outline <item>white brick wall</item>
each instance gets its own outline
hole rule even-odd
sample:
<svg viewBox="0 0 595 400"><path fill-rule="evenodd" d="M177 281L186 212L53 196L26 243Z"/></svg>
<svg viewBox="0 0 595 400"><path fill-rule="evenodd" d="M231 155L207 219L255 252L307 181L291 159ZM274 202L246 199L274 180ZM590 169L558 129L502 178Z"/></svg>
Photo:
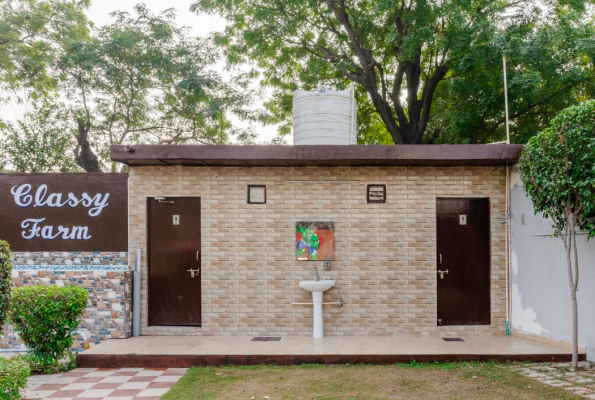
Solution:
<svg viewBox="0 0 595 400"><path fill-rule="evenodd" d="M312 335L311 306L293 306L289 303L311 301L310 294L298 287L298 281L312 278L309 269L315 264L323 277L337 279L337 286L324 294L325 301L343 300L345 304L341 313L335 314L325 311L325 334L330 335L459 335L504 333L505 327L505 226L501 223L505 218L505 168L501 167L192 167L173 166L169 167L131 167L129 187L131 254L139 246L143 251L143 279L141 329L142 335ZM147 326L146 261L146 197L155 195L200 196L202 205L202 328ZM435 203L437 197L490 197L491 211L492 261L491 270L492 322L490 326L436 327L436 218ZM300 220L335 222L336 258L330 271L324 271L321 262L295 261L295 222ZM267 205L246 204L246 184L267 184ZM371 183L387 184L387 204L366 204L366 185ZM328 183L318 181L321 176L326 180L353 181ZM288 182L296 180L311 180L316 182Z"/></svg>

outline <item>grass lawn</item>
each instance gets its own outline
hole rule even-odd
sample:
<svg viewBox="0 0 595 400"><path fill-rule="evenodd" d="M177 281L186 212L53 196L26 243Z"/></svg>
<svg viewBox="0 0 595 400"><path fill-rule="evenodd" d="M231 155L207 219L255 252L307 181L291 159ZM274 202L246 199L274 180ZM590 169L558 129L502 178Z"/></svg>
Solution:
<svg viewBox="0 0 595 400"><path fill-rule="evenodd" d="M444 364L375 366L365 365L342 365L338 366L320 365L308 365L288 367L278 366L231 367L214 368L210 367L196 367L189 369L185 376L164 396L162 400L185 399L262 399L267 395L271 400L284 399L340 399L344 400L373 399L508 399L581 399L567 391L542 384L533 379L523 376L508 365L485 363L448 363Z"/></svg>

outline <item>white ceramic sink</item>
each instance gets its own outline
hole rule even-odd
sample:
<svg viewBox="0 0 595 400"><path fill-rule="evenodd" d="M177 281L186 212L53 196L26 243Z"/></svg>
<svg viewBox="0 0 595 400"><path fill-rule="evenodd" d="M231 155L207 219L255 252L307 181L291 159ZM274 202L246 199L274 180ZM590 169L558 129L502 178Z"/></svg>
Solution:
<svg viewBox="0 0 595 400"><path fill-rule="evenodd" d="M304 281L300 281L299 284L300 288L310 292L323 292L329 289L335 285L335 280L318 280L320 281L312 280L308 280Z"/></svg>
<svg viewBox="0 0 595 400"><path fill-rule="evenodd" d="M335 285L335 280L309 280L305 281L299 281L299 287L312 293L313 303L313 338L323 338L324 334L322 308L322 304L323 292L331 288Z"/></svg>

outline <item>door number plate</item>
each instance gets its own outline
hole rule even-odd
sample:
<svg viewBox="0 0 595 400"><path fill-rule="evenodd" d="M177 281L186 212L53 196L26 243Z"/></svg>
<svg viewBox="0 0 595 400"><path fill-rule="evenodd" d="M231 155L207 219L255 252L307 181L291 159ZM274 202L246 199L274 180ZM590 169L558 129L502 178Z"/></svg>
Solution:
<svg viewBox="0 0 595 400"><path fill-rule="evenodd" d="M180 223L180 219L179 215L173 215L173 225L179 225Z"/></svg>

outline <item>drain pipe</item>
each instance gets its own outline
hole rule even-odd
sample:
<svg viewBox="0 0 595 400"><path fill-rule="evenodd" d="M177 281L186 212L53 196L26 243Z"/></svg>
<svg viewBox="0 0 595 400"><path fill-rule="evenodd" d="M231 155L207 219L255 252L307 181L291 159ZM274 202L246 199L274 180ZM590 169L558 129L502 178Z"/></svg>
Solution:
<svg viewBox="0 0 595 400"><path fill-rule="evenodd" d="M140 305L141 295L141 250L139 247L136 251L135 264L135 268L133 272L133 298L132 335L136 337L140 336L140 311L141 303Z"/></svg>
<svg viewBox="0 0 595 400"><path fill-rule="evenodd" d="M506 279L505 278L506 286L506 293L505 297L506 297L505 303L506 307L506 335L510 335L510 297L509 293L510 281L510 237L511 233L510 224L511 220L510 207L510 168L507 164L506 169L506 206L505 204L506 219L505 252L506 250L505 257Z"/></svg>
<svg viewBox="0 0 595 400"><path fill-rule="evenodd" d="M510 298L509 294L510 278L510 237L511 233L510 226L511 219L510 210L510 167L506 164L506 197L505 201L506 223L506 233L505 237L506 243L505 247L506 255L505 253L506 275L506 302L505 300L506 308L506 335L510 335ZM504 84L505 106L506 136L506 144L510 144L509 118L508 107L507 82L506 56L503 52L502 56L503 64L503 78Z"/></svg>

